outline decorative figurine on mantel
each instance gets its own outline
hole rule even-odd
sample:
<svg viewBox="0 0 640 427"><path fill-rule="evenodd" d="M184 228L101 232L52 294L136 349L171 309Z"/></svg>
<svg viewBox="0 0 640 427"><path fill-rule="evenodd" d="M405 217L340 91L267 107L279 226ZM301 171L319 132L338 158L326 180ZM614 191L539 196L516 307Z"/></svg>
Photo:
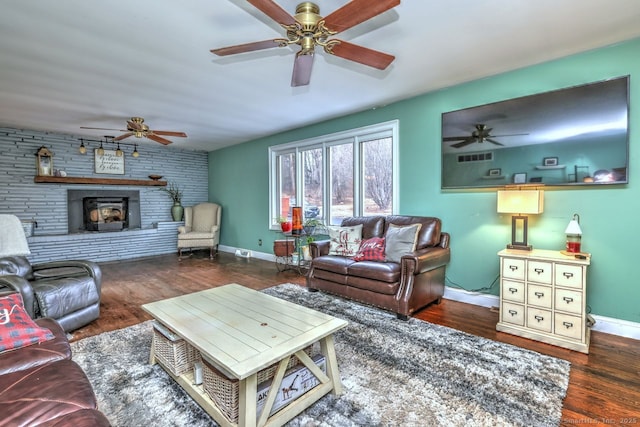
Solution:
<svg viewBox="0 0 640 427"><path fill-rule="evenodd" d="M53 158L53 153L43 146L41 146L36 153L36 158L37 176L53 176L53 163L52 156Z"/></svg>

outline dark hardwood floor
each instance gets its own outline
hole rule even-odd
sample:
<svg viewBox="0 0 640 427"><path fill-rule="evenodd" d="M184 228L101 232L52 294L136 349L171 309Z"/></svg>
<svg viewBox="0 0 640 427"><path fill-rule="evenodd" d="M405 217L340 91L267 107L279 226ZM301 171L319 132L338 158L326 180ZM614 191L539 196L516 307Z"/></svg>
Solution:
<svg viewBox="0 0 640 427"><path fill-rule="evenodd" d="M420 319L567 360L572 364L569 387L563 410L563 425L629 425L640 424L640 341L592 331L590 355L580 353L495 331L499 314L486 308L444 299L441 304L428 307L414 316ZM287 282L305 285L305 278L292 271L278 272L273 263L256 259L246 260L227 253L220 253L215 260L209 261L205 250L179 262L176 255L168 255L130 261L101 264L103 275L101 315L99 319L74 332L72 340L126 327L151 318L140 308L142 304L230 283L238 283L254 289L261 289Z"/></svg>

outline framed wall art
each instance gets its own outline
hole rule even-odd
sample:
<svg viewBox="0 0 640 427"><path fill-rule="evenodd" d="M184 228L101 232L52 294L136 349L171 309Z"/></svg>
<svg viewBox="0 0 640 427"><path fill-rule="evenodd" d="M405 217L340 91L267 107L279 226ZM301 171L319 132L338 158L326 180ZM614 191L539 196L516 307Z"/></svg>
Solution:
<svg viewBox="0 0 640 427"><path fill-rule="evenodd" d="M94 151L95 173L100 174L105 174L124 175L125 171L124 162L124 155L118 156L115 150L108 150L104 149L102 154L99 153L99 149L95 149Z"/></svg>

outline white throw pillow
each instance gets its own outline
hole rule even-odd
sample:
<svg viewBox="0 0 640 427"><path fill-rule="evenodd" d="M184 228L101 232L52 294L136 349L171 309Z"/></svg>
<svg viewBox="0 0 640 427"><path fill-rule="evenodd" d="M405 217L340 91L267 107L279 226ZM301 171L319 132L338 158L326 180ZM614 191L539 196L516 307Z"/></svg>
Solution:
<svg viewBox="0 0 640 427"><path fill-rule="evenodd" d="M385 240L386 244L385 249L385 253L387 261L396 262L400 262L402 256L408 253L414 252L416 247L418 234L422 224L417 223L412 225L402 226L391 224L387 230L385 236Z"/></svg>
<svg viewBox="0 0 640 427"><path fill-rule="evenodd" d="M335 255L349 257L354 256L359 249L362 238L362 224L359 225L341 227L329 226L328 230L330 241L329 255Z"/></svg>

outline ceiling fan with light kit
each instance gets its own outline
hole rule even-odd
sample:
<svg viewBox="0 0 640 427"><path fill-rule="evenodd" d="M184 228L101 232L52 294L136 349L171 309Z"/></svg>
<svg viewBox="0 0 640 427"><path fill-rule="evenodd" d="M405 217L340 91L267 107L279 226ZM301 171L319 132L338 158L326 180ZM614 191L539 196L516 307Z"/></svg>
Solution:
<svg viewBox="0 0 640 427"><path fill-rule="evenodd" d="M456 143L450 146L454 148L461 148L474 143L482 143L486 141L495 145L504 146L504 144L494 139L495 138L528 135L527 133L496 135L491 135L492 128L488 128L485 124L476 124L475 129L470 135L454 137L443 137L443 142L452 142L459 141Z"/></svg>
<svg viewBox="0 0 640 427"><path fill-rule="evenodd" d="M386 69L396 57L391 55L331 37L372 18L400 4L400 0L353 0L323 18L318 6L311 2L302 2L296 8L296 12L293 17L272 0L246 0L282 26L286 31L286 38L279 38L225 47L211 50L215 55L224 56L296 44L301 48L296 54L291 83L292 87L309 85L315 50L317 46L322 47L326 53L382 70Z"/></svg>
<svg viewBox="0 0 640 427"><path fill-rule="evenodd" d="M137 138L146 138L164 145L167 145L173 143L169 139L163 138L163 136L182 137L187 137L186 133L175 131L168 131L154 130L150 129L148 125L144 124L144 119L141 117L133 117L129 120L127 120L127 130L117 129L86 127L81 127L82 129L103 130L107 130L125 132L124 134L113 138L113 141L119 141L134 136Z"/></svg>

